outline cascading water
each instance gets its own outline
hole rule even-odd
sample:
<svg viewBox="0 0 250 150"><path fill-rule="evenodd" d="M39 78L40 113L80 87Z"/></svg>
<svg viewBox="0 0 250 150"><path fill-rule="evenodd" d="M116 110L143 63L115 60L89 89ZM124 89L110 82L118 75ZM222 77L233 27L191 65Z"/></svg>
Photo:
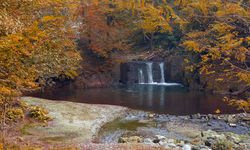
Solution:
<svg viewBox="0 0 250 150"><path fill-rule="evenodd" d="M142 69L139 69L139 84L144 84L145 82L145 80Z"/></svg>
<svg viewBox="0 0 250 150"><path fill-rule="evenodd" d="M177 83L166 83L165 81L164 66L164 62L162 62L158 63L160 69L160 73L161 79L160 77L160 82L154 82L153 75L153 62L142 62L146 64L147 79L147 83L146 81L143 73L143 68L140 67L138 70L138 80L139 84L146 84L157 85L174 86L182 86L181 84Z"/></svg>
<svg viewBox="0 0 250 150"><path fill-rule="evenodd" d="M147 68L148 78L148 83L150 84L154 83L153 80L152 66L152 64L154 63L150 62L145 63L147 64Z"/></svg>
<svg viewBox="0 0 250 150"><path fill-rule="evenodd" d="M161 74L161 83L165 83L164 69L164 63L162 62L160 63L159 63Z"/></svg>

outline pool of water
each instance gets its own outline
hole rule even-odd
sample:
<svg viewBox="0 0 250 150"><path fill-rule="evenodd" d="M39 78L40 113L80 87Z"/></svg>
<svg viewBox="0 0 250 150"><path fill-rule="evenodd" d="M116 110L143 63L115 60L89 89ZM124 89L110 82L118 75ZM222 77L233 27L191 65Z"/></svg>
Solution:
<svg viewBox="0 0 250 150"><path fill-rule="evenodd" d="M84 103L97 104L106 104L124 106L135 109L150 111L157 113L163 114L186 115L198 113L205 114L214 114L218 108L223 114L237 113L236 109L226 104L222 101L222 96L201 92L194 91L190 91L184 87L176 85L169 86L163 85L131 85L129 86L122 86L106 88L80 89L76 89L68 87L61 88L52 90L46 90L43 92L37 92L30 95L32 96L55 100L60 100L76 102Z"/></svg>

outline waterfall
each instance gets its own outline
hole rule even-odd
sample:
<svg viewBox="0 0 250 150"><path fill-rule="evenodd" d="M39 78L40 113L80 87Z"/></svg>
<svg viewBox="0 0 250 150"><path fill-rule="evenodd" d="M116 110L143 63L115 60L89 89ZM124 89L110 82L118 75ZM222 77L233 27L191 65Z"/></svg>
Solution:
<svg viewBox="0 0 250 150"><path fill-rule="evenodd" d="M164 69L164 63L162 62L160 63L159 63L161 74L161 83L165 83Z"/></svg>
<svg viewBox="0 0 250 150"><path fill-rule="evenodd" d="M153 80L152 66L152 64L154 63L150 62L145 63L147 64L147 68L148 78L148 83L150 83L150 84L154 83Z"/></svg>
<svg viewBox="0 0 250 150"><path fill-rule="evenodd" d="M139 84L144 84L145 82L145 81L142 69L139 69Z"/></svg>
<svg viewBox="0 0 250 150"><path fill-rule="evenodd" d="M153 62L137 62L139 63L139 67L135 67L137 68L138 77L137 80L139 84L148 85L146 84L152 85L156 85L173 86L182 86L181 84L177 83L166 83L165 81L164 66L164 62L160 62L158 63L159 67L159 70L158 67L153 70ZM146 72L147 73L147 77L145 77L144 73ZM154 82L154 78L156 80L157 82ZM155 71L157 72L152 72ZM153 76L156 75L155 77Z"/></svg>

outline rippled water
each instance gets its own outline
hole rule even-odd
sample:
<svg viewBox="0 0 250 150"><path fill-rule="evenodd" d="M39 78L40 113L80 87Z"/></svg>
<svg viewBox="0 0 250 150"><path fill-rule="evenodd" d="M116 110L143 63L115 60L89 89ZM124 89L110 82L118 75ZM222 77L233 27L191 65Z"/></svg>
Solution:
<svg viewBox="0 0 250 150"><path fill-rule="evenodd" d="M76 89L67 87L62 88L53 90L47 90L44 92L38 92L31 95L33 96L55 100L60 100L76 102L95 104L107 104L125 106L135 109L150 111L157 113L168 114L181 115L185 115L198 113L205 114L214 113L216 109L220 109L222 113L233 113L237 112L236 109L229 106L222 101L222 97L218 95L213 95L208 93L193 91L189 91L184 87L176 85L169 86L163 85L133 85L129 86L123 86L107 88L80 89Z"/></svg>

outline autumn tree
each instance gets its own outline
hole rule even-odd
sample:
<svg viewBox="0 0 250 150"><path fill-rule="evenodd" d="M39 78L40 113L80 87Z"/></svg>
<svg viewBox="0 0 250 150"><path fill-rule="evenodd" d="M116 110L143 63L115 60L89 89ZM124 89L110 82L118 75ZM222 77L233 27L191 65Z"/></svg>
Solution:
<svg viewBox="0 0 250 150"><path fill-rule="evenodd" d="M250 72L249 68L250 58L250 45L249 41L250 29L249 31L250 23L249 25L250 18L249 16L250 12L249 5L247 5L242 1L224 1L220 0L212 1L208 1L204 0L198 1L193 0L185 3L181 1L175 4L181 9L181 14L185 27L185 40L182 45L187 49L194 52L200 56L200 62L193 65L199 68L200 73L208 75L213 76L215 81L221 82L235 78L236 77L245 84L244 89L238 89L242 92L250 88Z"/></svg>
<svg viewBox="0 0 250 150"><path fill-rule="evenodd" d="M33 89L44 85L49 78L63 75L69 78L73 78L77 75L77 71L81 58L78 52L74 41L71 37L75 34L72 23L70 20L73 19L73 13L77 5L68 3L70 1L36 0L31 1L23 0L18 1L12 0L1 0L0 3L0 101L1 111L3 105L10 104L11 105L13 98L19 96L22 91Z"/></svg>
<svg viewBox="0 0 250 150"><path fill-rule="evenodd" d="M81 7L82 25L80 36L80 40L81 40L85 48L89 50L98 56L102 58L109 58L112 51L123 51L129 49L130 46L128 42L128 38L132 30L127 26L125 22L125 18L119 17L119 11L117 11L115 2L107 0L97 0L95 1L83 2L80 7Z"/></svg>

